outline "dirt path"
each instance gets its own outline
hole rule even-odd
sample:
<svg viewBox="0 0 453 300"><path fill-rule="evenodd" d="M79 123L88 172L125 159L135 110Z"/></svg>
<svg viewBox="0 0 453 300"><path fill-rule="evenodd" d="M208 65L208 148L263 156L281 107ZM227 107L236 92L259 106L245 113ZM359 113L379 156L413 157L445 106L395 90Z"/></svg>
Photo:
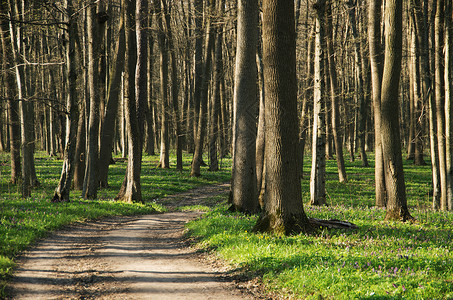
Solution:
<svg viewBox="0 0 453 300"><path fill-rule="evenodd" d="M16 273L8 289L13 299L253 299L250 295L244 294L211 267L201 256L183 242L184 223L199 216L200 212L183 212L173 211L168 213L133 217L121 217L73 225L65 230L56 232L30 250L20 259ZM196 203L207 204L212 196L227 191L229 185L222 185L198 189L160 200L172 207L183 205L191 205Z"/></svg>

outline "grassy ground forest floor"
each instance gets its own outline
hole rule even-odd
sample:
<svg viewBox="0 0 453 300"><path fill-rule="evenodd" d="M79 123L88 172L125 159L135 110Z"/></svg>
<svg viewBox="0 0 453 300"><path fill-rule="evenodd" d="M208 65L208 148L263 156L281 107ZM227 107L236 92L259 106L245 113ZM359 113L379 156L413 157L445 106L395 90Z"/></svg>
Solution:
<svg viewBox="0 0 453 300"><path fill-rule="evenodd" d="M338 299L453 299L453 213L431 211L431 191L430 166L418 167L406 161L405 172L409 206L412 214L417 220L415 224L383 222L385 210L374 207L374 169L361 167L361 161L347 162L348 183L338 183L335 161L328 161L326 187L329 207L309 207L309 160L307 156L306 167L302 187L306 212L309 217L346 220L357 224L360 229L348 231L336 230L322 231L309 236L303 235L285 237L250 233L257 217L228 212L227 195L214 197L218 203L215 207L195 206L184 209L206 210L207 214L188 225L190 237L195 237L198 246L226 262L231 273L246 279L258 281L270 294L295 298ZM24 200L20 198L17 187L9 183L9 163L7 154L1 155L0 205L0 299L4 284L14 267L15 258L34 241L69 223L117 215L146 214L158 211L165 211L166 207L155 203L155 199L187 190L200 185L217 184L229 180L231 160L223 159L221 172L211 172L204 169L200 178L189 178L190 155L185 157L183 172L156 168L159 158L155 156L145 156L142 171L142 190L146 204L125 204L111 201L116 195L123 179L126 163L121 161L111 166L109 177L110 188L98 191L99 200L93 201L82 200L79 192L73 190L70 203L49 203L60 174L61 161L38 153L36 161L38 177L42 185L33 192L32 198Z"/></svg>

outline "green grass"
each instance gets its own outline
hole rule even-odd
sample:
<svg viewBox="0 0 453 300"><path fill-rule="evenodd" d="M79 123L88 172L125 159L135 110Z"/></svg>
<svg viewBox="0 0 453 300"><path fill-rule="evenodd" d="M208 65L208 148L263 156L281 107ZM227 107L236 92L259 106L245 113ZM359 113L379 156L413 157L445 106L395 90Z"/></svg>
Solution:
<svg viewBox="0 0 453 300"><path fill-rule="evenodd" d="M180 172L175 170L175 156L170 161L172 168L164 170L156 168L159 158L158 156L144 156L142 168L142 193L145 204L128 204L112 201L118 192L124 177L127 162L119 162L110 166L109 177L109 188L98 191L98 200L93 201L83 200L80 191L71 191L71 203L50 203L61 172L62 160L51 158L40 152L36 156L36 162L37 175L41 185L32 192L32 197L28 199L21 199L19 187L9 183L10 175L9 158L7 153L0 154L0 272L0 298L4 297L4 290L5 284L15 265L14 261L21 252L38 239L46 236L49 232L74 222L119 215L131 215L146 214L165 210L165 207L156 204L154 200L171 194L185 191L192 188L203 185L220 183L229 180L230 174L231 159L224 159L222 170L218 172L208 172L206 168L202 168L202 176L198 178L189 177L191 155L184 156L184 170Z"/></svg>
<svg viewBox="0 0 453 300"><path fill-rule="evenodd" d="M453 299L453 213L435 212L430 209L430 170L429 166L417 167L406 163L405 168L408 201L412 215L419 221L415 224L388 222L383 221L386 210L374 207L374 169L360 167L360 160L353 163L347 162L348 182L343 184L337 182L335 161L328 161L328 177L326 185L329 207L312 207L305 203L305 212L311 217L327 219L333 218L351 221L359 226L358 230L348 231L336 230L319 232L315 234L285 237L250 233L257 217L228 212L226 205L219 206L201 218L188 224L189 234L198 239L200 248L212 250L216 255L230 264L233 273L245 274L250 278L257 277L261 279L267 291L292 298L305 299ZM305 202L309 201L308 176L302 182Z"/></svg>

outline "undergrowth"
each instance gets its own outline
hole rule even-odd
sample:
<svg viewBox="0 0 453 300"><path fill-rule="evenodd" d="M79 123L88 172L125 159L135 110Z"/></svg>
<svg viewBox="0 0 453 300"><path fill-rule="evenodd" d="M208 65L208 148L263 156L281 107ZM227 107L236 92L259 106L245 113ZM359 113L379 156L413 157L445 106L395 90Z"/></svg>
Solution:
<svg viewBox="0 0 453 300"><path fill-rule="evenodd" d="M309 217L347 220L359 226L358 230L324 230L312 235L282 236L250 233L258 217L229 212L226 205L219 206L199 219L188 224L189 234L199 241L198 246L210 251L230 264L232 273L240 273L250 278L259 278L267 292L290 298L303 299L453 299L453 213L431 211L429 194L430 170L428 166L418 167L409 164L405 165L408 201L412 215L419 221L415 224L392 222L384 222L385 209L374 207L374 180L373 168L360 167L360 162L347 163L348 183L337 183L335 162L328 161L328 178L326 185L329 207L309 206L308 178L301 181L304 193L305 211Z"/></svg>

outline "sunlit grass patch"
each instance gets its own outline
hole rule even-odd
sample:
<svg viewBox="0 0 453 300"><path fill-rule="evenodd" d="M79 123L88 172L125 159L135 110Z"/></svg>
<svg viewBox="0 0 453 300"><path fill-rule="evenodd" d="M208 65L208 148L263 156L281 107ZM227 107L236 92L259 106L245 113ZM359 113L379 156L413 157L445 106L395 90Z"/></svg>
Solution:
<svg viewBox="0 0 453 300"><path fill-rule="evenodd" d="M200 247L211 250L219 257L230 263L232 271L260 278L268 291L295 299L453 299L453 214L449 212L438 212L430 210L429 187L430 177L429 166L415 167L406 162L408 199L411 213L419 222L415 223L384 222L385 209L374 207L374 169L360 167L360 162L348 163L348 183L338 183L333 173L335 162L328 161L328 170L332 170L326 183L328 207L309 206L309 177L301 181L306 214L313 218L346 220L358 224L359 230L324 230L313 235L279 236L250 233L258 217L228 212L225 205L188 224L189 234L198 238Z"/></svg>

